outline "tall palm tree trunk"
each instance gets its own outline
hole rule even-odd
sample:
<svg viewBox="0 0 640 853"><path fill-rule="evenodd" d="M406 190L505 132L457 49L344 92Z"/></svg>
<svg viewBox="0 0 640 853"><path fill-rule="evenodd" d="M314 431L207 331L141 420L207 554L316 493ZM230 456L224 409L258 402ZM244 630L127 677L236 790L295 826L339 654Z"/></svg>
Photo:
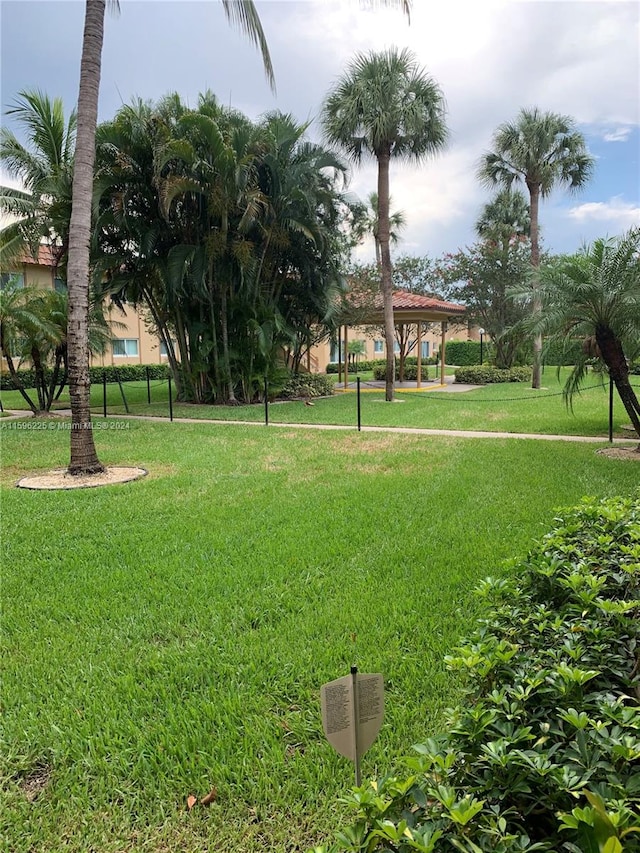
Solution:
<svg viewBox="0 0 640 853"><path fill-rule="evenodd" d="M539 199L540 189L538 184L527 183L530 194L530 228L531 250L531 264L533 268L533 292L532 311L535 318L542 312L542 305L539 293L539 284L538 279L540 262L539 243ZM533 346L532 389L541 389L541 366L542 336L539 332L535 334Z"/></svg>
<svg viewBox="0 0 640 853"><path fill-rule="evenodd" d="M69 388L72 415L70 475L91 474L104 471L96 452L93 436L90 409L89 351L88 340L89 312L89 250L97 117L105 9L105 0L87 0L86 5L78 106L76 147L73 180L68 262L68 332Z"/></svg>
<svg viewBox="0 0 640 853"><path fill-rule="evenodd" d="M394 326L392 269L390 252L389 215L389 179L390 157L389 151L378 155L378 238L380 249L380 266L383 303L386 355L386 375L385 398L389 402L393 401L395 372L394 344L395 324Z"/></svg>
<svg viewBox="0 0 640 853"><path fill-rule="evenodd" d="M620 341L615 338L610 329L599 326L596 330L596 341L610 375L613 380L621 400L636 432L640 438L640 404L630 383L627 362ZM640 443L637 449L640 453Z"/></svg>
<svg viewBox="0 0 640 853"><path fill-rule="evenodd" d="M229 346L227 287L226 282L223 282L221 290L221 313L220 317L223 353L223 357L224 379L226 387L226 402L231 405L237 405L238 402L235 396L233 379L231 369Z"/></svg>

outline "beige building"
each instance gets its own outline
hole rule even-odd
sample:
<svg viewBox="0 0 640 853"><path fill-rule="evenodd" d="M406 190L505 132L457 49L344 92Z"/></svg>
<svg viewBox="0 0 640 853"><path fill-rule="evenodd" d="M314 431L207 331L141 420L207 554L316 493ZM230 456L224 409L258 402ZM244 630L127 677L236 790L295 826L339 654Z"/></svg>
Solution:
<svg viewBox="0 0 640 853"><path fill-rule="evenodd" d="M460 320L465 307L427 297L396 290L394 297L394 312L397 328L415 344L408 354L422 361L436 356L445 340L478 340L477 330ZM129 306L122 310L112 303L106 308L107 318L111 321L112 338L104 354L91 357L92 366L128 364L162 364L167 362L165 347L158 337L150 331L145 321L144 312ZM362 341L364 351L358 360L373 360L386 358L381 308L374 308L364 327L340 327L340 347L337 339L313 346L303 362L303 368L315 373L324 373L329 363L338 361L339 349L343 361L350 342L355 340ZM66 290L66 281L57 275L55 259L50 247L41 245L37 261L28 258L11 272L2 272L1 284L16 276L24 287Z"/></svg>
<svg viewBox="0 0 640 853"><path fill-rule="evenodd" d="M126 306L124 311L110 303L104 310L112 328L112 337L103 355L91 356L91 366L98 366L128 364L160 364L168 362L164 346L156 335L152 334L146 326L143 313L130 306ZM22 286L37 289L52 289L66 291L66 280L57 274L55 258L49 246L40 246L37 261L30 258L15 266L11 272L2 272L0 279L2 285L10 279L17 279Z"/></svg>

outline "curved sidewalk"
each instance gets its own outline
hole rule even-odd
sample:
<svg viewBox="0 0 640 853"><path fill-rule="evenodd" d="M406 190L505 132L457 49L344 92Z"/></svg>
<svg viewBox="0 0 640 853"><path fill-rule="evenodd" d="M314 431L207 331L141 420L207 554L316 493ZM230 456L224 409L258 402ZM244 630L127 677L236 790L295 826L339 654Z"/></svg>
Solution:
<svg viewBox="0 0 640 853"><path fill-rule="evenodd" d="M360 432L455 437L477 439L509 439L555 441L602 444L609 444L608 436L587 436L547 434L497 432L470 430L454 430L423 428L362 425ZM119 414L112 415L107 419L147 421L157 423L206 424L218 426L231 425L265 427L264 421L253 421L192 418L173 418L172 422L168 417ZM357 425L270 422L267 428L303 429L358 432ZM26 411L6 410L12 412L8 416L0 419L0 424L27 417L32 413ZM613 443L619 445L627 445L639 443L637 438L614 438ZM70 410L59 410L54 413L63 417L70 417Z"/></svg>

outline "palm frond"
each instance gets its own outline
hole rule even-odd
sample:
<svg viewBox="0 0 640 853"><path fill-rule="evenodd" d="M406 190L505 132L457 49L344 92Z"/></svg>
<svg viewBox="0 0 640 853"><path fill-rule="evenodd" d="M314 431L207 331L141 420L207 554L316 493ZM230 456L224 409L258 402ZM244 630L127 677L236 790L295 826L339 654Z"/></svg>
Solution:
<svg viewBox="0 0 640 853"><path fill-rule="evenodd" d="M222 0L224 11L228 20L246 34L254 45L260 49L266 76L271 88L275 93L275 77L272 62L267 43L257 11L252 0Z"/></svg>

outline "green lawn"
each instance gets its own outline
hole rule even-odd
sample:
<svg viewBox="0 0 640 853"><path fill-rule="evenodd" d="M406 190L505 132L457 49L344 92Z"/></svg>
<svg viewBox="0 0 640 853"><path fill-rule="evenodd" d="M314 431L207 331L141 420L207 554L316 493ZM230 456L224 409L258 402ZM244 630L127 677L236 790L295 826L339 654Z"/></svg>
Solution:
<svg viewBox="0 0 640 853"><path fill-rule="evenodd" d="M397 402L386 404L382 392L366 392L362 394L362 425L408 427L597 436L608 436L608 387L603 387L595 376L589 378L584 391L575 397L573 412L567 409L561 395L566 369L558 381L555 369L550 368L544 373L542 390L534 391L525 383L489 385L477 390L454 394L433 390L397 394ZM270 404L269 418L272 423L318 423L356 425L356 394L339 392L333 397L315 400L311 408L300 401ZM128 405L133 414L168 417L168 382L151 381L151 406L147 402L146 382L131 382L123 385ZM174 417L251 421L264 421L264 405L230 407L185 405L174 402ZM120 387L116 384L108 386L108 414L125 413ZM630 421L616 394L614 401L614 425L616 437L630 437L619 428ZM100 385L92 387L92 406L96 414L102 413L103 391ZM17 392L4 392L2 397L4 408L23 407ZM640 377L633 377L633 384L640 390ZM68 397L63 397L60 404L68 406Z"/></svg>
<svg viewBox="0 0 640 853"><path fill-rule="evenodd" d="M67 429L28 430L2 423L3 692L2 805L4 833L12 853L209 850L230 853L306 850L340 822L339 796L352 781L351 767L328 746L320 730L318 690L323 682L347 673L350 665L385 674L386 718L379 739L362 762L365 775L389 771L411 745L438 730L444 706L456 701L459 685L444 668L443 658L482 610L471 589L486 574L507 571L501 561L524 551L549 526L556 506L576 503L582 495L627 494L638 484L637 465L596 455L593 446L550 442L475 441L388 434L329 433L216 425L128 422L125 429L96 430L99 452L104 463L143 465L150 476L136 483L92 490L32 493L11 487L20 474L67 464ZM203 796L215 785L219 795L213 806L186 811L187 795ZM27 797L33 777L47 782L35 801Z"/></svg>

